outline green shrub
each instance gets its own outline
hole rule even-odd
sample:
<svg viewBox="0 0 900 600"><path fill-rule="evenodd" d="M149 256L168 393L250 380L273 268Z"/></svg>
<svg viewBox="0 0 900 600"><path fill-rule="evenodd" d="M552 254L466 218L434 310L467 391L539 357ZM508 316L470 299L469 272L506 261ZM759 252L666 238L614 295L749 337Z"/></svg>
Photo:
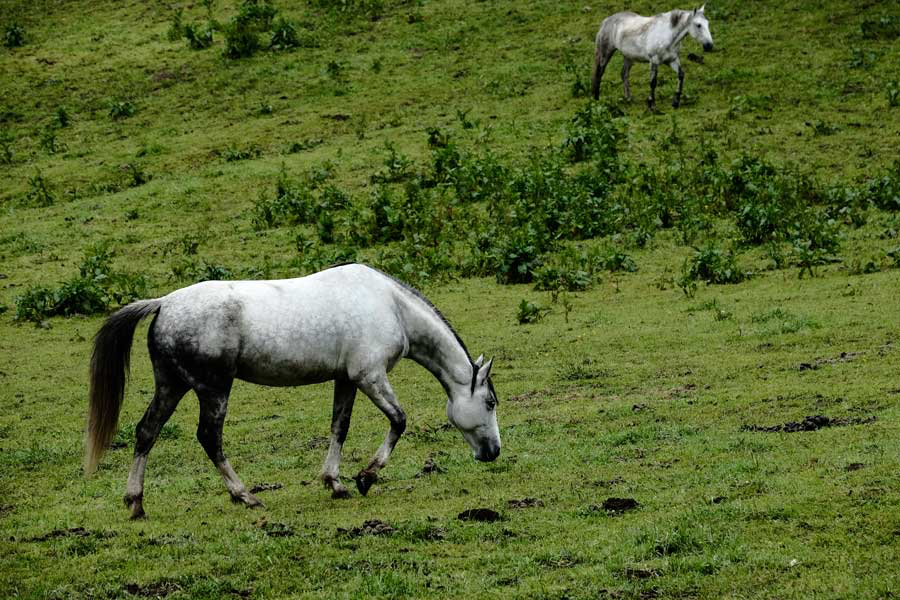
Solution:
<svg viewBox="0 0 900 600"><path fill-rule="evenodd" d="M900 106L900 83L895 80L888 83L885 90L888 106L892 108Z"/></svg>
<svg viewBox="0 0 900 600"><path fill-rule="evenodd" d="M866 39L873 39L892 40L900 37L900 16L887 15L876 18L865 19L861 22L860 27L862 37Z"/></svg>
<svg viewBox="0 0 900 600"><path fill-rule="evenodd" d="M703 281L709 284L732 284L739 283L747 279L748 274L737 265L735 256L732 251L726 253L711 243L701 249L695 248L694 255L685 260L682 269L682 274L678 284L687 296L691 297L696 289L698 281Z"/></svg>
<svg viewBox="0 0 900 600"><path fill-rule="evenodd" d="M525 324L538 322L544 318L549 311L549 308L543 307L533 302L523 299L519 303L516 319L519 324Z"/></svg>
<svg viewBox="0 0 900 600"><path fill-rule="evenodd" d="M115 101L111 101L110 103L108 112L109 116L115 120L121 120L133 116L136 111L136 107L131 101L123 100L119 100Z"/></svg>
<svg viewBox="0 0 900 600"><path fill-rule="evenodd" d="M171 24L167 32L167 39L172 42L179 40L184 36L183 13L184 8L179 8L173 15Z"/></svg>
<svg viewBox="0 0 900 600"><path fill-rule="evenodd" d="M605 105L589 102L583 109L576 113L567 129L566 136L563 142L563 149L571 162L580 162L590 158L603 161L615 162L618 158L618 146L624 138L624 134L615 119L621 116L621 112Z"/></svg>
<svg viewBox="0 0 900 600"><path fill-rule="evenodd" d="M183 25L183 35L187 39L190 49L199 50L209 48L213 43L213 27L211 23L207 23L206 25L192 24Z"/></svg>
<svg viewBox="0 0 900 600"><path fill-rule="evenodd" d="M300 47L310 47L307 42L301 39L293 22L280 16L273 26L271 39L268 47L273 50L289 50Z"/></svg>
<svg viewBox="0 0 900 600"><path fill-rule="evenodd" d="M26 31L19 25L14 23L7 26L5 32L4 31L3 43L5 47L9 48L22 47L26 42Z"/></svg>
<svg viewBox="0 0 900 600"><path fill-rule="evenodd" d="M79 270L79 276L63 283L55 288L40 286L28 289L24 294L16 298L15 320L39 323L53 316L90 315L108 311L111 305L122 304L148 296L148 284L143 276L113 271L111 265L113 254L108 245L103 242L88 248Z"/></svg>
<svg viewBox="0 0 900 600"><path fill-rule="evenodd" d="M45 178L39 168L33 176L29 178L29 184L30 188L25 195L25 205L33 207L46 207L54 204L56 197L51 185Z"/></svg>

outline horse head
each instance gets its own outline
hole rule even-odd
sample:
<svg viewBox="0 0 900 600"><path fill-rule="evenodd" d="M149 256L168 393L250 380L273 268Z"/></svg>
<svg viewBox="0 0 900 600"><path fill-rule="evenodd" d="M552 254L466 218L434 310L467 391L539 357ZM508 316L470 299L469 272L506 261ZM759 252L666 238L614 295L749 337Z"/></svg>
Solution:
<svg viewBox="0 0 900 600"><path fill-rule="evenodd" d="M713 48L713 39L709 27L709 23L704 13L705 4L698 9L693 10L691 16L691 22L689 26L689 34L703 46L704 51L711 51Z"/></svg>
<svg viewBox="0 0 900 600"><path fill-rule="evenodd" d="M483 355L473 363L473 378L470 388L464 393L456 393L448 399L447 414L449 420L462 434L471 447L475 458L480 461L490 462L495 460L500 454L501 443L496 413L497 399L490 377L492 359L483 365Z"/></svg>

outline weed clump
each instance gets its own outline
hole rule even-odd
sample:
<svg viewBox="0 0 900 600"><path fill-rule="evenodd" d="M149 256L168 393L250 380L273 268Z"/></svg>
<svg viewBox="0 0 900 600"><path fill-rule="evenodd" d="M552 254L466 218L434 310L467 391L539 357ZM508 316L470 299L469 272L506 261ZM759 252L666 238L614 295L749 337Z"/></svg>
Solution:
<svg viewBox="0 0 900 600"><path fill-rule="evenodd" d="M3 45L7 48L14 48L24 46L27 39L25 29L16 23L14 23L7 26L4 32L3 41Z"/></svg>
<svg viewBox="0 0 900 600"><path fill-rule="evenodd" d="M16 308L14 320L40 323L53 316L90 315L105 312L113 305L126 303L148 295L148 282L144 276L115 271L111 267L113 253L107 244L101 243L91 247L87 250L79 270L79 275L55 287L38 286L29 289L15 300Z"/></svg>

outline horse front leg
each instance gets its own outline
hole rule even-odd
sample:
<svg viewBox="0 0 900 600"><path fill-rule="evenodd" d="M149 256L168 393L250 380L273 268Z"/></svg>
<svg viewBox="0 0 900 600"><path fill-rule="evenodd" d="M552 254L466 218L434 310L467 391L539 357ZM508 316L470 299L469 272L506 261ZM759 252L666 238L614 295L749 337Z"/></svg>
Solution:
<svg viewBox="0 0 900 600"><path fill-rule="evenodd" d="M333 411L330 446L322 469L321 478L326 488L332 489L332 498L339 499L350 498L350 493L340 480L339 469L341 460L342 446L347 436L357 389L356 385L348 380L335 379Z"/></svg>
<svg viewBox="0 0 900 600"><path fill-rule="evenodd" d="M594 100L598 100L602 78L608 64L616 50L614 46L603 41L596 45L594 67L592 74L592 95Z"/></svg>
<svg viewBox="0 0 900 600"><path fill-rule="evenodd" d="M679 108L683 88L684 76L684 71L680 64L680 61L676 58L670 65L672 69L676 72L678 79L678 87L672 103L673 108Z"/></svg>
<svg viewBox="0 0 900 600"><path fill-rule="evenodd" d="M397 402L393 391L387 379L385 374L373 377L368 377L364 380L356 383L359 387L385 415L390 420L390 428L382 444L376 452L369 465L354 477L358 489L362 495L366 495L371 486L378 480L378 471L385 466L397 442L405 430L406 426L406 416L403 410Z"/></svg>
<svg viewBox="0 0 900 600"><path fill-rule="evenodd" d="M234 503L242 503L248 507L259 507L263 506L262 502L253 495L249 491L234 471L222 450L222 435L230 387L230 382L224 390L212 390L204 386L195 388L200 402L200 416L197 432L197 438L203 448L220 473Z"/></svg>
<svg viewBox="0 0 900 600"><path fill-rule="evenodd" d="M156 387L153 399L136 428L134 458L127 482L126 491L123 499L125 504L130 510L132 519L138 519L145 516L143 505L144 476L148 455L157 440L162 428L172 415L179 402L190 387L173 377L167 378L161 368L155 365Z"/></svg>
<svg viewBox="0 0 900 600"><path fill-rule="evenodd" d="M648 110L655 110L655 92L657 84L657 80L658 64L651 61L650 69L651 67L650 94L648 100Z"/></svg>

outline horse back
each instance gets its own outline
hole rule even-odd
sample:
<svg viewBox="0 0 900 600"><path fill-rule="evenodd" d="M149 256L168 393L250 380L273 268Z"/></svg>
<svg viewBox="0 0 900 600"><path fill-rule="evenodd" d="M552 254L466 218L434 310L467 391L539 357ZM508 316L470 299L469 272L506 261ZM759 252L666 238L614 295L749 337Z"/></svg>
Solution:
<svg viewBox="0 0 900 600"><path fill-rule="evenodd" d="M407 349L407 341L399 319L390 282L369 268L372 276L357 268L341 268L324 271L305 278L263 281L206 282L175 291L164 299L152 332L157 354L179 361L196 363L230 371L237 378L268 385L296 385L323 381L376 367L389 368Z"/></svg>

